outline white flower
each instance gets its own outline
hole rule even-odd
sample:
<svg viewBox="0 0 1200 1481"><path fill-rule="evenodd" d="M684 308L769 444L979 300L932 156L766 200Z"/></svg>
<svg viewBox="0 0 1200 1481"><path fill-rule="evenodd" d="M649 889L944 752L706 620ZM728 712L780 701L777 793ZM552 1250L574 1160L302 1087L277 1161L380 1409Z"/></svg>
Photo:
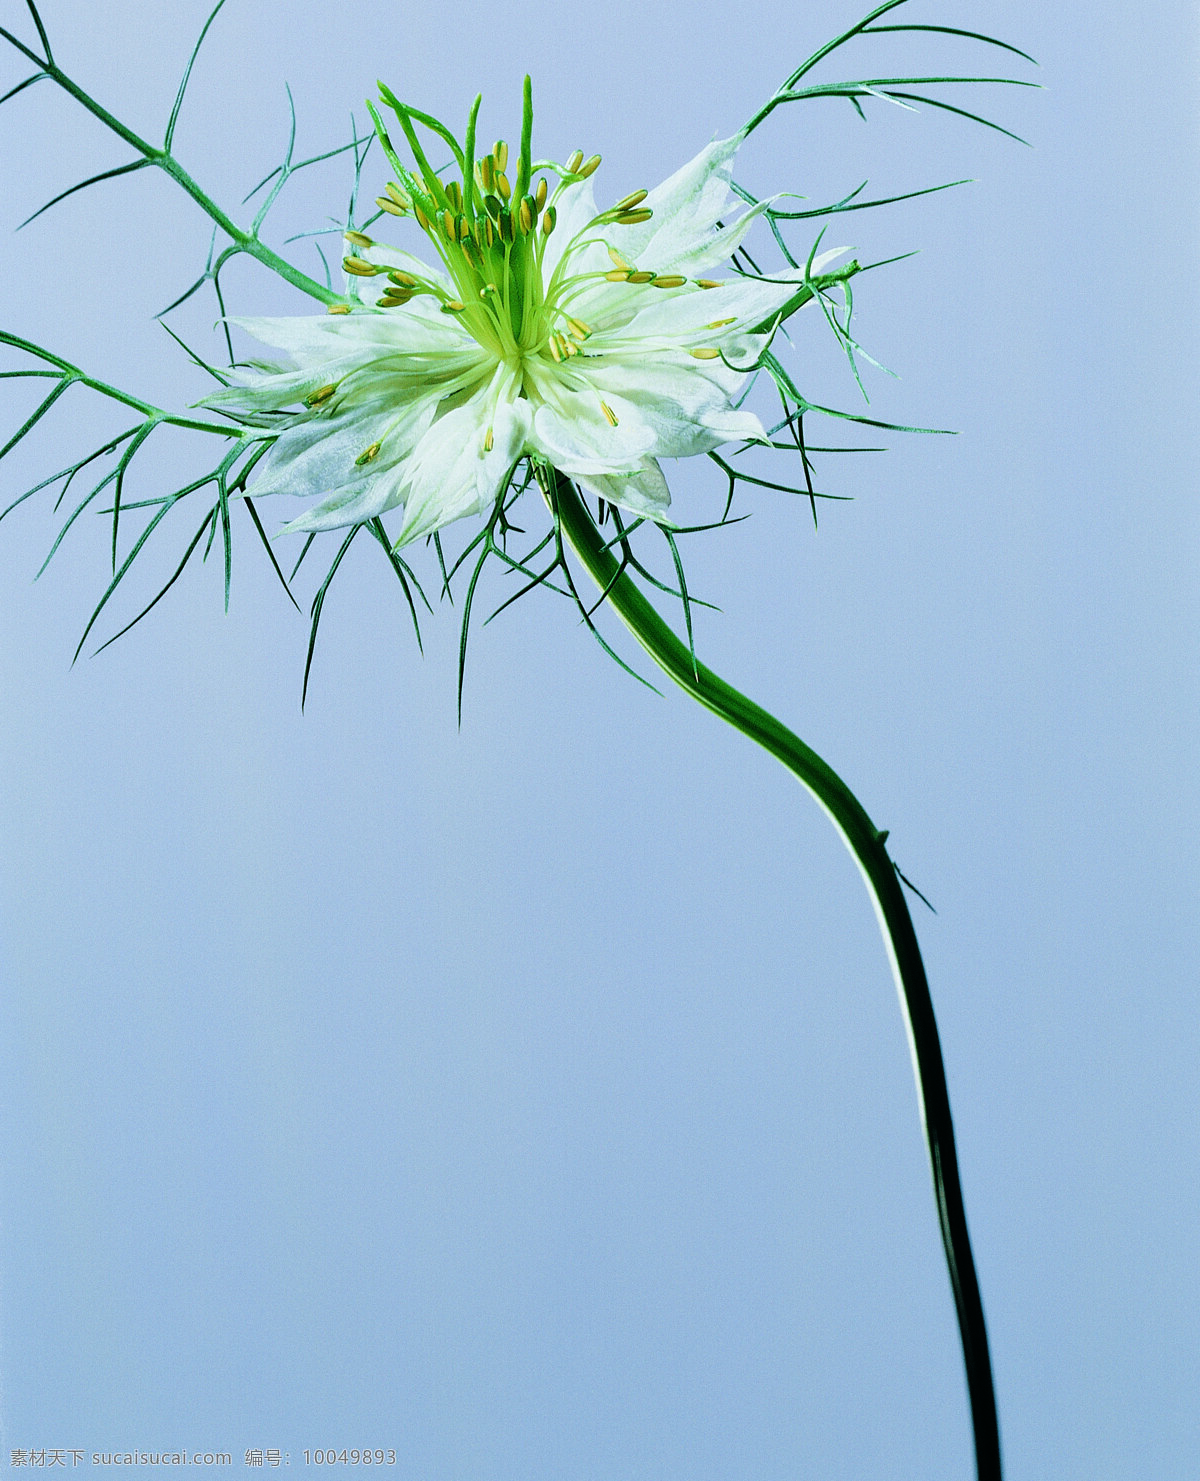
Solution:
<svg viewBox="0 0 1200 1481"><path fill-rule="evenodd" d="M730 194L732 161L741 136L711 144L659 187L598 212L590 176L600 161L571 156L552 195L543 178L535 187L527 153L518 166L517 194L506 179L507 147L499 143L459 185L404 171L380 133L406 188L393 185L378 203L394 217L412 211L443 259L440 272L405 252L350 232L346 300L321 317L232 319L233 323L286 356L284 363L243 371L236 384L205 399L256 429L282 430L259 466L250 494L286 493L318 500L285 529L314 532L352 525L404 506L397 547L463 516L490 511L522 456L546 461L604 500L663 523L670 496L658 459L702 454L725 442L764 439L761 421L735 404L766 342L806 275L768 281L737 275L718 280L707 275L728 261L762 206L740 212Z"/></svg>

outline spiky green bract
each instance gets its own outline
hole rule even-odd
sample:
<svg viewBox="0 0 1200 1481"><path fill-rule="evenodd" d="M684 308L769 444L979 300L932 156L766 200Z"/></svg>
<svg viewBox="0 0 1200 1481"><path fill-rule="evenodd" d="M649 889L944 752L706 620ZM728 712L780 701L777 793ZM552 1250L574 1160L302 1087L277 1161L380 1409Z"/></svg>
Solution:
<svg viewBox="0 0 1200 1481"><path fill-rule="evenodd" d="M965 1214L946 1077L935 1016L923 963L897 869L885 846L887 834L877 828L852 792L827 763L781 723L696 660L694 652L676 636L617 561L570 481L552 469L543 469L539 478L560 539L568 542L608 604L658 666L689 695L781 761L821 805L835 825L860 870L874 904L888 952L909 1037L938 1214L962 1341L980 1481L1001 1481L998 1423L986 1326Z"/></svg>

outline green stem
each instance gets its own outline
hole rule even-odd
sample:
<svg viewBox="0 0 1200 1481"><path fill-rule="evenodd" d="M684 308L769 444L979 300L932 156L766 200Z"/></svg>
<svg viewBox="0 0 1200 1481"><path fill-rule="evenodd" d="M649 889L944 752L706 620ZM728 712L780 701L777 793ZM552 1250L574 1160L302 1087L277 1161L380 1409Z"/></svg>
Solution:
<svg viewBox="0 0 1200 1481"><path fill-rule="evenodd" d="M978 1481L1002 1481L999 1432L986 1326L970 1242L959 1175L946 1077L932 1001L914 929L895 866L885 848L886 833L877 829L850 789L816 753L777 720L699 663L619 565L570 480L555 470L545 468L542 483L545 496L572 548L612 607L653 660L688 694L775 756L809 790L833 821L863 874L878 917L893 970L909 1038L942 1238L957 1312L970 1401Z"/></svg>

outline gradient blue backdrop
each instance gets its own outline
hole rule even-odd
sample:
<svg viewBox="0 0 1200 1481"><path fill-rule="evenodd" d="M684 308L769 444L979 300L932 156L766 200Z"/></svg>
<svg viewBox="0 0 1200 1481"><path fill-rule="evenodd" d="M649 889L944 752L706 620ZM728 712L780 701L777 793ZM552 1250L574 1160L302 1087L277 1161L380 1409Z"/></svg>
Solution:
<svg viewBox="0 0 1200 1481"><path fill-rule="evenodd" d="M411 1481L959 1480L971 1473L965 1393L902 1030L871 909L831 827L780 768L679 696L655 697L608 663L558 598L531 597L474 639L462 732L454 718L455 612L427 621L423 660L378 551L356 547L328 605L306 714L298 706L306 633L241 521L228 618L212 560L120 644L69 669L70 652L107 575L104 521L88 518L33 587L53 526L48 504L31 502L0 528L0 968L3 972L3 1465L13 1446L243 1450L391 1445ZM856 502L824 507L820 531L787 495L747 498L751 521L691 545L692 587L724 608L699 623L702 655L801 732L850 779L939 913L918 916L941 1022L1013 1481L1184 1481L1197 1475L1196 544L1197 21L1190 3L1071 6L929 0L913 17L996 32L1035 53L1047 92L981 95L1035 150L929 112L820 106L781 114L744 151L747 183L828 198L869 177L880 194L971 176L981 183L831 228L865 256L922 253L860 284L859 335L901 379L869 375L876 415L961 431L821 466L826 485ZM282 153L291 81L305 153L339 142L378 74L411 100L456 121L483 86L486 132L513 134L522 72L535 75L538 148L601 150L608 195L650 184L746 118L795 61L859 14L855 2L702 4L332 6L232 0L215 27L178 134L179 154L222 201L233 203ZM128 156L64 97L43 84L1 113L3 322L129 389L177 407L205 388L151 318L202 266L209 229L166 179L140 174L70 200L16 237L8 230L56 190ZM44 0L63 64L144 133L159 131L205 5ZM116 421L75 391L1 485L14 494ZM892 37L837 70L1004 70L1000 55ZM816 318L797 327L809 395L854 409L855 391ZM279 224L299 231L343 210L344 173L298 179ZM244 312L306 311L297 296L251 265L230 275L231 302ZM719 508L718 473L701 460L672 474L677 506L698 520ZM148 496L175 468L166 437L138 488ZM6 381L4 428L31 403ZM181 321L211 346L210 305ZM18 0L3 0L4 23L31 32ZM0 92L24 74L0 56Z"/></svg>

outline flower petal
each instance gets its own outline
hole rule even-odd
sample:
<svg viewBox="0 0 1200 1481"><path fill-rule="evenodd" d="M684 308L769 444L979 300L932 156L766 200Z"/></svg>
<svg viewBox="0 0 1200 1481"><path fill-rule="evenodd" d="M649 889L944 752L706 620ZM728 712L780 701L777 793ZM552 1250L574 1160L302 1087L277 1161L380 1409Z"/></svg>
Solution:
<svg viewBox="0 0 1200 1481"><path fill-rule="evenodd" d="M673 525L664 515L671 502L669 487L657 461L649 457L631 471L623 473L575 475L575 481L588 491L612 504L663 525Z"/></svg>
<svg viewBox="0 0 1200 1481"><path fill-rule="evenodd" d="M530 402L517 399L518 381L512 368L500 364L488 383L462 404L439 416L424 434L405 465L401 495L405 504L404 520L396 544L406 544L468 514L485 512L491 507L523 449L531 420Z"/></svg>

